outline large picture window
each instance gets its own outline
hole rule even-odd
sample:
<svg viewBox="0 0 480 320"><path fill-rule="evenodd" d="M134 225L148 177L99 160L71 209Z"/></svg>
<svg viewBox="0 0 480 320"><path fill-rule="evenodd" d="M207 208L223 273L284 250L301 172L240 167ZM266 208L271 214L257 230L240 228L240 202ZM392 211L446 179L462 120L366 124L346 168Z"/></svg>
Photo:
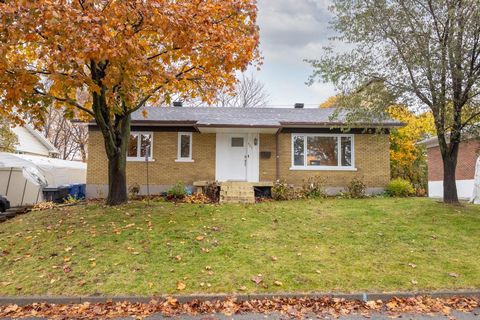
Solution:
<svg viewBox="0 0 480 320"><path fill-rule="evenodd" d="M354 146L353 135L331 134L292 134L292 169L319 170L348 170L354 169Z"/></svg>
<svg viewBox="0 0 480 320"><path fill-rule="evenodd" d="M152 161L152 146L153 134L149 132L132 132L130 135L128 147L127 152L127 160L132 161L144 161L147 157Z"/></svg>

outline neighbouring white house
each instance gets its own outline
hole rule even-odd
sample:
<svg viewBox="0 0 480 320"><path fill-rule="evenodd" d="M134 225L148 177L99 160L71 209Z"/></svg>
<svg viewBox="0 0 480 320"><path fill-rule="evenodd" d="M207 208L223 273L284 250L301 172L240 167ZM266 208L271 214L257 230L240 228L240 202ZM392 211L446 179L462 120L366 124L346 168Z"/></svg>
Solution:
<svg viewBox="0 0 480 320"><path fill-rule="evenodd" d="M63 185L82 184L86 184L86 164L78 161L70 161L33 155L17 154L0 152L0 194L7 197L13 207L19 206L33 205L44 200L42 192L45 187L58 187Z"/></svg>
<svg viewBox="0 0 480 320"><path fill-rule="evenodd" d="M32 155L57 158L60 153L56 147L45 137L38 131L31 126L27 124L23 126L17 126L11 129L17 135L18 143L15 148L15 153L19 154Z"/></svg>
<svg viewBox="0 0 480 320"><path fill-rule="evenodd" d="M17 136L18 142L13 153L0 152L0 195L7 197L13 207L33 205L44 200L42 192L45 187L58 187L63 185L80 184L85 184L86 180L86 164L78 161L70 161L57 159L60 153L49 140L31 126L27 124L13 128L12 130Z"/></svg>
<svg viewBox="0 0 480 320"><path fill-rule="evenodd" d="M480 141L479 137L472 136L468 136L460 143L457 162L456 175L456 181L458 197L463 200L468 200L472 195L474 186L475 166L480 150ZM422 141L421 144L425 145L427 149L428 175L428 195L432 198L443 198L443 164L437 137L435 137Z"/></svg>

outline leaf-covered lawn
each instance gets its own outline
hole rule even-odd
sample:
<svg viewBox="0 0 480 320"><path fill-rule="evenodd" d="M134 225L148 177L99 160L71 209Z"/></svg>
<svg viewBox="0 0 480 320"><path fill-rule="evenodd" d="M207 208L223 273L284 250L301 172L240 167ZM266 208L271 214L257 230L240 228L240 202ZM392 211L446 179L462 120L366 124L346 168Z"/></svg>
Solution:
<svg viewBox="0 0 480 320"><path fill-rule="evenodd" d="M468 206L452 207L427 199L376 199L359 200L334 199L309 201L275 202L246 206L236 205L215 206L153 202L149 205L139 202L116 208L109 208L93 204L31 213L0 224L0 295L49 294L55 295L120 294L148 295L178 293L317 292L340 292L480 288L480 207Z"/></svg>

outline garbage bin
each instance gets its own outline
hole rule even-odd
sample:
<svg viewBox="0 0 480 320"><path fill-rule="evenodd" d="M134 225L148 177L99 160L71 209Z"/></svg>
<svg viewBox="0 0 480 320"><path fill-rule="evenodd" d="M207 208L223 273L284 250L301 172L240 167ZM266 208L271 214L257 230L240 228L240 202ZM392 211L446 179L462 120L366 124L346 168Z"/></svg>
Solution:
<svg viewBox="0 0 480 320"><path fill-rule="evenodd" d="M47 187L43 188L43 191L44 201L52 202L56 203L60 203L64 202L64 200L68 198L69 194L70 185L62 185L64 186L54 187Z"/></svg>
<svg viewBox="0 0 480 320"><path fill-rule="evenodd" d="M69 196L75 199L79 199L80 188L79 188L78 184L71 184L69 187Z"/></svg>
<svg viewBox="0 0 480 320"><path fill-rule="evenodd" d="M80 200L85 198L85 193L86 185L84 184L72 184L70 185L69 186L69 195L73 198Z"/></svg>
<svg viewBox="0 0 480 320"><path fill-rule="evenodd" d="M81 199L85 199L86 197L86 184L81 184L79 185L80 187L80 195Z"/></svg>

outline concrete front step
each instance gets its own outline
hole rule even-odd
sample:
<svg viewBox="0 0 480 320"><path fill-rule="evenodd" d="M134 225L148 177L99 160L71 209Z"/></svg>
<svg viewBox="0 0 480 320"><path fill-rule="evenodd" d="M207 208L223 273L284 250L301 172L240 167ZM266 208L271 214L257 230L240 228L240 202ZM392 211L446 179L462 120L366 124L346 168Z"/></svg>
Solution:
<svg viewBox="0 0 480 320"><path fill-rule="evenodd" d="M250 197L229 196L222 196L221 194L220 199L220 203L255 203L255 198L253 195Z"/></svg>
<svg viewBox="0 0 480 320"><path fill-rule="evenodd" d="M220 188L220 203L241 203L245 204L250 203L255 203L255 197L253 184L246 182L224 182L226 183L221 183Z"/></svg>
<svg viewBox="0 0 480 320"><path fill-rule="evenodd" d="M224 191L222 194L226 196L247 196L247 197L251 195L253 193L249 191L238 191L230 190L228 191Z"/></svg>

